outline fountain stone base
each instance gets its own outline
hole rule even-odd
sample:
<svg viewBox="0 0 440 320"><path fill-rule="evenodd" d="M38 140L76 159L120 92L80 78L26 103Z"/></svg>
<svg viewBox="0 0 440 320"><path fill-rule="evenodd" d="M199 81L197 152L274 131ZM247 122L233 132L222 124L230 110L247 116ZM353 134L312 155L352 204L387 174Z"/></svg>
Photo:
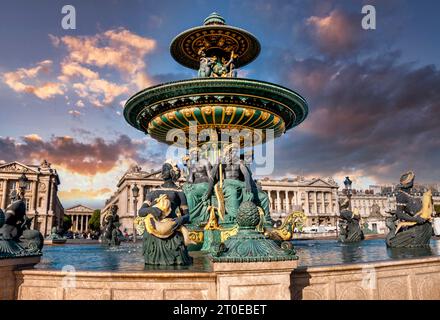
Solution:
<svg viewBox="0 0 440 320"><path fill-rule="evenodd" d="M12 258L0 259L0 278L2 282L2 285L0 285L0 300L11 300L15 298L17 285L15 271L20 270L34 268L32 267L40 262L40 256L29 256L27 257Z"/></svg>

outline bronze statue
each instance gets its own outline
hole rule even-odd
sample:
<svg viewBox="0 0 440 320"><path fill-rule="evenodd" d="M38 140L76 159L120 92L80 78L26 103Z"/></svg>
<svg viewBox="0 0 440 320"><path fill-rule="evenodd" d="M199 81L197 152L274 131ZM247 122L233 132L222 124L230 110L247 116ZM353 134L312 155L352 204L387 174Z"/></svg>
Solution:
<svg viewBox="0 0 440 320"><path fill-rule="evenodd" d="M167 161L162 167L162 174L163 184L146 195L146 199L139 211L139 216L136 221L138 232L143 235L143 252L145 265L187 265L192 264L192 259L189 255L186 245L191 242L188 236L188 231L183 225L189 223L189 216L187 202L184 192L174 183L180 175L180 171L176 165Z"/></svg>
<svg viewBox="0 0 440 320"><path fill-rule="evenodd" d="M54 240L58 240L65 239L62 235L62 230L56 226L53 226L51 230L51 234L49 235L49 239Z"/></svg>
<svg viewBox="0 0 440 320"><path fill-rule="evenodd" d="M117 214L118 206L114 204L110 209L110 213L104 216L103 223L103 230L101 238L102 243L111 246L119 246L122 238L123 237L122 233L119 229L120 225L119 219L119 215Z"/></svg>
<svg viewBox="0 0 440 320"><path fill-rule="evenodd" d="M359 212L356 210L350 210L350 198L347 196L346 198L339 201L340 212L339 233L339 241L346 243L357 242L365 239L360 222L361 218Z"/></svg>
<svg viewBox="0 0 440 320"><path fill-rule="evenodd" d="M212 58L207 57L205 52L204 49L205 48L201 48L198 53L200 58L200 66L198 72L198 77L210 77L211 75L212 70L211 67L214 62Z"/></svg>
<svg viewBox="0 0 440 320"><path fill-rule="evenodd" d="M32 255L41 255L41 251L43 246L43 236L39 231L30 229L33 218L29 219L26 215L26 206L24 200L24 189L18 194L16 190L12 190L10 195L11 199L11 204L6 208L4 212L0 210L0 257L14 257Z"/></svg>
<svg viewBox="0 0 440 320"><path fill-rule="evenodd" d="M211 204L211 198L214 186L214 179L212 175L212 166L207 157L207 151L197 147L190 149L188 160L186 164L188 168L188 174L186 182L183 186L183 190L185 194L188 204L191 225L198 226L205 224L208 220L209 216L208 208Z"/></svg>
<svg viewBox="0 0 440 320"><path fill-rule="evenodd" d="M392 216L386 219L386 224L389 230L386 240L387 246L392 247L413 247L428 246L433 232L431 221L431 217L433 212L432 195L432 190L426 191L421 199L410 194L414 184L415 174L411 171L403 174L400 179L400 183L396 197L396 210L391 212Z"/></svg>
<svg viewBox="0 0 440 320"><path fill-rule="evenodd" d="M255 204L263 209L265 224L272 224L272 220L270 216L268 195L258 187L252 177L251 170L240 157L238 144L234 143L231 143L224 148L223 155L221 163L222 169L223 189L226 213L224 221L226 223L235 223L236 214L241 203L245 201L251 201ZM221 164L218 164L214 170L215 174L215 180L219 180L220 172L218 166Z"/></svg>
<svg viewBox="0 0 440 320"><path fill-rule="evenodd" d="M205 51L205 47L201 47L198 52L200 63L198 73L198 77L237 77L237 73L235 69L234 60L237 56L232 50L228 61L224 56L220 58L216 56L211 57L207 57Z"/></svg>

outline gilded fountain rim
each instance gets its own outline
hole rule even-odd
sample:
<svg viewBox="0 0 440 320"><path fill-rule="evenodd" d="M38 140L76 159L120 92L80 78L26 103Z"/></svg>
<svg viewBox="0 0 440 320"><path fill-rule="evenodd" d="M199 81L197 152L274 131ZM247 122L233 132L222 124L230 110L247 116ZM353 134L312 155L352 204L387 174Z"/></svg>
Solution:
<svg viewBox="0 0 440 320"><path fill-rule="evenodd" d="M141 131L146 132L139 121L139 116L148 111L147 121L151 121L156 116L165 111L177 108L171 105L167 110L165 107L152 111L151 107L161 103L172 101L178 101L192 96L213 97L229 96L240 97L247 97L259 99L273 103L278 110L271 110L281 115L286 123L286 131L298 125L304 121L308 114L308 105L304 97L292 90L282 86L259 80L240 78L196 78L192 79L182 80L159 84L142 90L138 92L128 99L124 107L124 117L129 124Z"/></svg>
<svg viewBox="0 0 440 320"><path fill-rule="evenodd" d="M214 24L212 25L205 25L193 27L182 32L171 41L170 48L171 55L176 61L182 65L195 70L199 70L199 57L197 52L191 53L195 42L206 36L220 36L227 33L232 34L229 38L233 38L236 41L243 41L247 44L241 48L236 48L238 55L238 59L234 62L236 68L242 67L254 61L258 56L261 50L261 46L257 38L250 32L241 28L228 25ZM211 43L209 49L217 48L216 44ZM185 46L184 42L189 42L187 46ZM240 38L237 40L234 38Z"/></svg>

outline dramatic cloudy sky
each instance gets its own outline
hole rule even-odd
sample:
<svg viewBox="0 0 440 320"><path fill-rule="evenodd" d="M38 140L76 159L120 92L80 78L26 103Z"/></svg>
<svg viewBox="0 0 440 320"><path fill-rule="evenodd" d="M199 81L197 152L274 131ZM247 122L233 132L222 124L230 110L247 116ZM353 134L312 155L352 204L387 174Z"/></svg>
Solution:
<svg viewBox="0 0 440 320"><path fill-rule="evenodd" d="M118 179L133 162L149 170L157 167L165 156L165 148L129 126L121 115L124 102L130 95L144 88L161 82L194 77L194 72L179 65L169 56L169 42L181 31L200 24L214 10L223 15L228 23L249 30L261 40L262 51L258 59L241 71L246 77L279 83L301 93L309 102L310 114L304 123L276 141L274 177L302 175L313 177L332 176L340 183L344 175L351 175L357 188L364 188L370 184L395 182L403 170L414 169L420 182L440 183L440 45L438 40L440 4L437 0L403 1L290 0L206 1L125 1L119 0L103 1L17 1L3 2L0 15L0 160L5 162L17 160L26 163L38 163L45 158L57 168L62 182L60 196L66 207L79 202L98 208L115 189ZM367 32L361 28L361 9L364 4L375 5L377 12L377 30ZM74 4L77 15L76 30L62 30L61 25L63 4Z"/></svg>

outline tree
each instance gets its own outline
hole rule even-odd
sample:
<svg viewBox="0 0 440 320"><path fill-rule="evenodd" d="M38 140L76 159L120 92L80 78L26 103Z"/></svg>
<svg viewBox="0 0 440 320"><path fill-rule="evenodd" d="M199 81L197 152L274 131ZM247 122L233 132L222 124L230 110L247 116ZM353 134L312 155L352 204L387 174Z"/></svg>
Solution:
<svg viewBox="0 0 440 320"><path fill-rule="evenodd" d="M70 216L66 215L64 215L63 220L63 222L62 227L64 232L66 232L70 229L72 225L72 221Z"/></svg>
<svg viewBox="0 0 440 320"><path fill-rule="evenodd" d="M434 205L434 209L436 213L437 216L440 216L440 205L439 204L435 204L437 205Z"/></svg>
<svg viewBox="0 0 440 320"><path fill-rule="evenodd" d="M101 210L99 209L95 210L94 210L93 214L89 221L89 226L91 230L95 231L99 231L101 227L100 222L100 220Z"/></svg>

